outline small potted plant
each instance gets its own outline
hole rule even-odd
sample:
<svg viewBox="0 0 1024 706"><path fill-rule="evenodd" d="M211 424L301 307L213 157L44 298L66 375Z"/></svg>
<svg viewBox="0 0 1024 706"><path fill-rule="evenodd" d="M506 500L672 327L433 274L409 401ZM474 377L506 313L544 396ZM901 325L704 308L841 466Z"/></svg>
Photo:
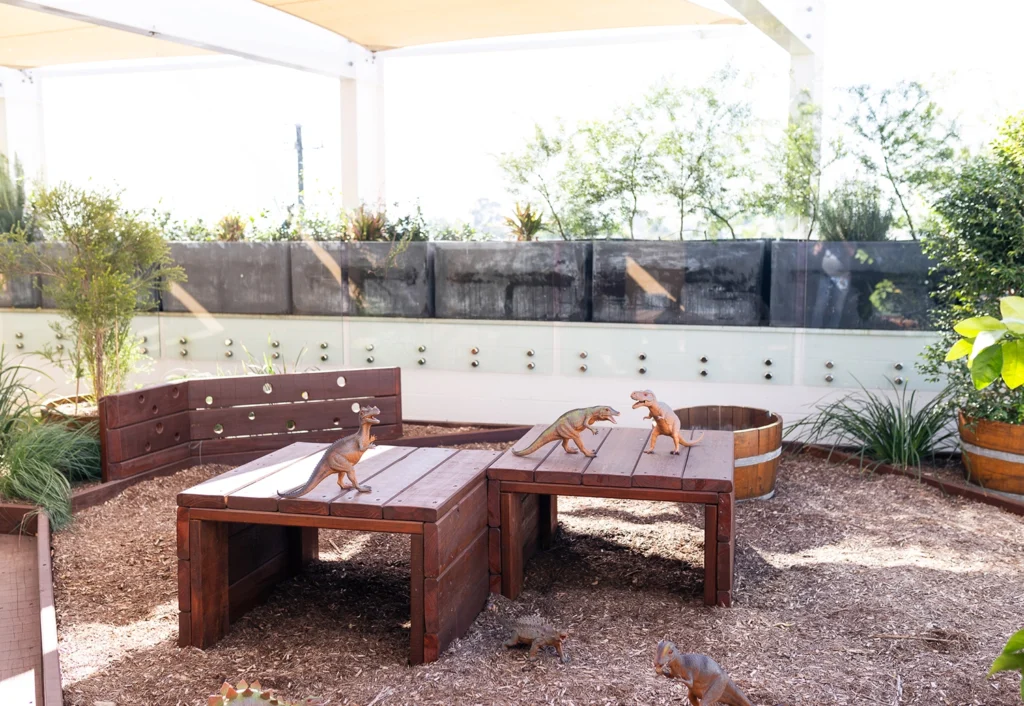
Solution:
<svg viewBox="0 0 1024 706"><path fill-rule="evenodd" d="M960 337L948 351L945 360L949 362L966 358L966 367L973 390L981 394L970 394L970 389L962 397L958 417L964 463L970 480L992 490L1024 495L1024 403L1015 392L1024 385L1024 296L1007 296L999 299L1001 319L991 316L976 316L961 320L953 328ZM953 387L964 387L966 382L962 377L958 379L954 370Z"/></svg>

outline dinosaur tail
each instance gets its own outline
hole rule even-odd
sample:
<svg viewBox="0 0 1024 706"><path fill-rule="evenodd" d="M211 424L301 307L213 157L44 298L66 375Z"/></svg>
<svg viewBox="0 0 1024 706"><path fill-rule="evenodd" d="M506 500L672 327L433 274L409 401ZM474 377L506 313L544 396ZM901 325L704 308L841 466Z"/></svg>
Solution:
<svg viewBox="0 0 1024 706"><path fill-rule="evenodd" d="M512 454L519 457L528 455L538 450L538 449L554 440L552 436L547 433L543 433L535 441L526 448L522 450L512 450Z"/></svg>
<svg viewBox="0 0 1024 706"><path fill-rule="evenodd" d="M752 702L748 699L742 690L730 679L725 691L719 699L719 703L729 706L753 706Z"/></svg>
<svg viewBox="0 0 1024 706"><path fill-rule="evenodd" d="M278 496L284 498L290 498L299 497L306 494L334 472L326 462L326 452L325 455L319 462L307 481L301 485L288 490L278 491Z"/></svg>
<svg viewBox="0 0 1024 706"><path fill-rule="evenodd" d="M703 438L704 434L702 430L700 437L692 441L688 441L680 437L680 442L683 446L687 447L691 447L699 443Z"/></svg>

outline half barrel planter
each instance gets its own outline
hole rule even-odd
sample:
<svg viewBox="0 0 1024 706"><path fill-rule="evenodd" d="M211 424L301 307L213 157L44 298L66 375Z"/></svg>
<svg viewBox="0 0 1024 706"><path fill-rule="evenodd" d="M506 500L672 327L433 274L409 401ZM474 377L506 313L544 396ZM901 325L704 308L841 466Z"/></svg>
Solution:
<svg viewBox="0 0 1024 706"><path fill-rule="evenodd" d="M962 457L968 481L990 490L1024 496L1024 425L997 422L969 417L960 412L958 416L958 424L962 448Z"/></svg>
<svg viewBox="0 0 1024 706"><path fill-rule="evenodd" d="M782 449L782 419L779 414L760 409L736 406L696 406L675 410L683 428L732 431L734 439L734 482L736 500L767 499L774 495L778 468Z"/></svg>

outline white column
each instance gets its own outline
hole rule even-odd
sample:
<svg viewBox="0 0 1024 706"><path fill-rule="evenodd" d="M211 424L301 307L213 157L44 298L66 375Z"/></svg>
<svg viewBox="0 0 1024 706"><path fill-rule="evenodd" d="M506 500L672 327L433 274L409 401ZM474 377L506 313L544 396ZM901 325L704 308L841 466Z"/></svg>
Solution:
<svg viewBox="0 0 1024 706"><path fill-rule="evenodd" d="M345 78L340 79L341 176L342 202L345 208L354 208L364 203L372 207L384 206L384 96L381 69L378 61L367 65L357 79Z"/></svg>
<svg viewBox="0 0 1024 706"><path fill-rule="evenodd" d="M2 90L0 117L0 149L12 162L16 159L20 161L28 178L33 181L46 182L46 168L42 95L42 80L38 72L16 70L0 68L0 86Z"/></svg>

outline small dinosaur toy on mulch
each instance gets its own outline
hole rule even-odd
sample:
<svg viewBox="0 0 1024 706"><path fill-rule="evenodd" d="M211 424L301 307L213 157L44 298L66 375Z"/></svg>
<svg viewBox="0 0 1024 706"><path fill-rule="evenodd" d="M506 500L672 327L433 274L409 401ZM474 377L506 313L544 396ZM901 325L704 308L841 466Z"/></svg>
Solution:
<svg viewBox="0 0 1024 706"><path fill-rule="evenodd" d="M508 649L522 645L526 645L530 647L528 658L531 660L535 659L540 649L549 646L554 648L563 663L569 662L563 651L563 641L568 638L568 632L555 629L552 625L538 616L527 616L519 619L513 627L512 636L502 644Z"/></svg>
<svg viewBox="0 0 1024 706"><path fill-rule="evenodd" d="M691 706L710 706L717 703L727 706L754 706L717 663L706 655L691 653L680 653L672 642L662 641L657 646L654 664L656 674L681 680L688 687L688 696Z"/></svg>
<svg viewBox="0 0 1024 706"><path fill-rule="evenodd" d="M322 706L324 702L320 699L310 697L299 702L291 702L278 699L272 689L264 690L256 680L250 685L242 679L235 687L225 681L218 694L208 697L208 706Z"/></svg>

